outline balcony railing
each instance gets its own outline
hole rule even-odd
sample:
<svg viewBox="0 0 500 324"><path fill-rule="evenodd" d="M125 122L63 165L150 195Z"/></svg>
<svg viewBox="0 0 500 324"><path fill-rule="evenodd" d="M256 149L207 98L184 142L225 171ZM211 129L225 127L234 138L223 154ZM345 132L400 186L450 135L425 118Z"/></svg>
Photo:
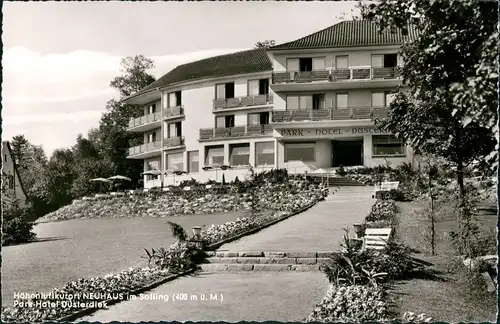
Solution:
<svg viewBox="0 0 500 324"><path fill-rule="evenodd" d="M153 152L161 149L161 142L159 141L155 141L157 142L153 142L140 145L129 148L129 156L137 155L137 154Z"/></svg>
<svg viewBox="0 0 500 324"><path fill-rule="evenodd" d="M204 140L213 139L235 138L239 137L252 136L267 136L272 135L273 129L271 125L268 124L264 125L253 125L239 126L227 128L218 128L200 129L200 139Z"/></svg>
<svg viewBox="0 0 500 324"><path fill-rule="evenodd" d="M213 110L221 110L231 108L235 108L251 106L265 105L273 103L272 99L272 95L266 94L261 95L247 96L243 97L231 98L213 99Z"/></svg>
<svg viewBox="0 0 500 324"><path fill-rule="evenodd" d="M399 67L383 67L379 68L353 68L324 70L304 71L295 71L279 72L273 73L272 82L274 84L299 83L308 83L320 81L327 82L334 82L348 80L369 80L392 79L396 79L400 77Z"/></svg>
<svg viewBox="0 0 500 324"><path fill-rule="evenodd" d="M172 137L170 138L164 138L163 145L164 148L168 148L175 147L179 146L184 145L184 137Z"/></svg>
<svg viewBox="0 0 500 324"><path fill-rule="evenodd" d="M310 121L333 120L367 119L371 119L375 117L386 117L389 108L381 107L351 107L349 108L337 108L315 109L290 110L282 111L273 111L273 122L276 123L298 121Z"/></svg>
<svg viewBox="0 0 500 324"><path fill-rule="evenodd" d="M166 118L171 118L180 116L184 115L184 109L182 106L178 106L178 107L165 108L163 117Z"/></svg>
<svg viewBox="0 0 500 324"><path fill-rule="evenodd" d="M160 111L155 113L143 116L136 118L130 119L129 124L129 128L132 128L140 126L151 123L157 121L161 120L161 115Z"/></svg>

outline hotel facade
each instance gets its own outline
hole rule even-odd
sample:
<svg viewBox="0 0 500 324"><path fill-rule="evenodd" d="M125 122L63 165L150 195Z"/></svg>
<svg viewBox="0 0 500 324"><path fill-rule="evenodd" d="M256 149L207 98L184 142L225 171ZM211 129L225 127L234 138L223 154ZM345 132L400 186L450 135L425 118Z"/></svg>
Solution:
<svg viewBox="0 0 500 324"><path fill-rule="evenodd" d="M204 182L210 180L222 181L222 174L227 182L238 177L241 181L247 176L250 164L257 172L274 168L285 168L291 173L326 173L334 175L336 168L342 166L374 166L388 163L395 165L412 160L412 150L398 138L375 128L373 118L384 116L398 86L402 85L397 69L402 63L398 53L402 44L411 34L404 36L401 31L380 33L376 25L368 21L345 21L297 40L266 49L255 49L206 59L179 66L139 92L125 99L122 103L135 105L144 112L143 116L130 120L128 131L144 134L144 144L130 148L128 158L144 160L144 172L155 170L160 171L160 175L144 174L144 188L176 184L192 178Z"/></svg>

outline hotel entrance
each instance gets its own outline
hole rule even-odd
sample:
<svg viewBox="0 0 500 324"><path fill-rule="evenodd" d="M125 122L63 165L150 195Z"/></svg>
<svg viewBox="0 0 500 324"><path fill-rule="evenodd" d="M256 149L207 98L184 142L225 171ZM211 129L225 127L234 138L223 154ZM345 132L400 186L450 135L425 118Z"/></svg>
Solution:
<svg viewBox="0 0 500 324"><path fill-rule="evenodd" d="M355 138L357 139L352 139L332 140L332 167L347 166L357 166L364 165L363 156L363 139Z"/></svg>

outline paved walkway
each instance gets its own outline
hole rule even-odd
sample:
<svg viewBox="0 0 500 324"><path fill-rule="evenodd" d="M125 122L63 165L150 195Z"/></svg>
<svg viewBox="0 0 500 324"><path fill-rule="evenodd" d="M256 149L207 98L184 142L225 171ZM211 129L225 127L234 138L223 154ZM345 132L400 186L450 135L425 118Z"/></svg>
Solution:
<svg viewBox="0 0 500 324"><path fill-rule="evenodd" d="M241 238L240 240L223 245L219 250L238 251L334 251L341 249L340 242L344 233L343 228L350 227L355 223L362 222L369 212L374 201L371 197L374 189L370 187L342 187L337 193L329 195L326 200L314 206L307 211L265 229L255 234Z"/></svg>
<svg viewBox="0 0 500 324"><path fill-rule="evenodd" d="M204 273L198 276L182 277L145 293L143 297L156 298L156 300L146 300L139 297L135 300L125 301L112 306L107 310L101 310L77 321L94 322L98 321L102 323L114 321L126 322L157 321L224 321L228 322L277 320L284 322L303 322L308 316L315 304L319 303L326 293L327 283L325 275L319 272L299 273L286 273L278 272L256 273L242 272L244 273ZM171 301L172 294L187 294L187 301ZM158 300L160 296L169 296L169 301ZM217 301L209 299L211 294L217 297ZM202 302L202 294L206 296Z"/></svg>
<svg viewBox="0 0 500 324"><path fill-rule="evenodd" d="M101 310L89 316L79 319L79 321L100 322L121 321L125 322L154 321L226 321L230 322L247 321L261 321L272 320L285 322L290 321L304 321L314 307L326 293L327 282L323 272L237 272L235 273L202 273L196 276L183 277L163 285L145 294L150 300L138 298L113 305L107 310ZM343 187L337 192L304 213L292 217L257 233L221 247L221 250L242 251L328 251L341 249L339 243L342 238L343 228L362 221L369 211L373 202L371 198L374 189L368 187ZM172 294L186 294L187 301L171 301ZM210 301L210 294L217 294L219 301ZM169 296L169 301L158 300L159 296ZM202 301L202 294L209 300Z"/></svg>

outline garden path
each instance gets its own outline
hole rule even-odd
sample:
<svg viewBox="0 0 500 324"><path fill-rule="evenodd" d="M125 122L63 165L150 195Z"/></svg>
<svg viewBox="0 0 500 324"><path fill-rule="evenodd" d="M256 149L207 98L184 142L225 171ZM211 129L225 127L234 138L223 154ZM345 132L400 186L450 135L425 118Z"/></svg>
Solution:
<svg viewBox="0 0 500 324"><path fill-rule="evenodd" d="M298 215L294 216L252 235L244 237L236 241L224 245L218 250L239 251L312 251L335 251L340 250L340 242L344 233L343 228L350 227L355 223L361 223L369 212L374 201L372 197L375 188L366 186L357 187L341 187L339 191L330 195L322 202L317 204L308 210ZM350 236L354 237L352 230Z"/></svg>
<svg viewBox="0 0 500 324"><path fill-rule="evenodd" d="M326 292L328 285L325 275L321 272L241 272L203 273L198 275L182 277L143 294L157 300L136 299L122 302L78 320L92 322L128 321L132 322L147 321L226 321L230 322L275 320L284 322L291 321L305 321L315 304L319 303ZM330 251L340 249L339 242L342 238L343 228L362 221L369 211L373 203L373 187L342 187L337 193L329 195L325 201L321 202L303 213L292 217L250 236L222 246L221 249L236 251L250 251L254 250L265 251ZM171 298L174 293L187 294L188 300L172 302ZM222 302L210 301L210 293L224 296ZM159 296L167 296L171 299L167 302L158 300ZM208 300L200 301L202 293ZM192 300L192 296L197 296L197 300Z"/></svg>

